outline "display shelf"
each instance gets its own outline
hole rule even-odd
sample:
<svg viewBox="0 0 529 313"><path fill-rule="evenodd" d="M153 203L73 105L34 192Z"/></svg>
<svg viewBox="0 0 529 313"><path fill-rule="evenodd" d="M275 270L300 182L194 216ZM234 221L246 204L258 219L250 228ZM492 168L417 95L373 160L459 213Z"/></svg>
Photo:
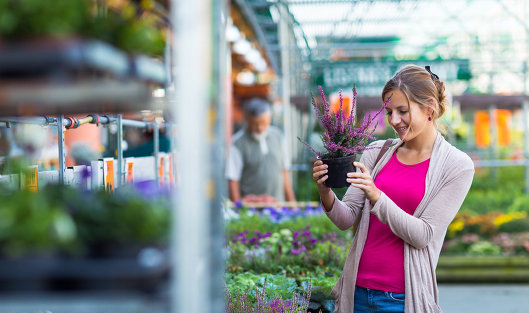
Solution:
<svg viewBox="0 0 529 313"><path fill-rule="evenodd" d="M140 80L156 83L161 85L165 85L167 81L167 76L166 70L163 64L157 60L143 55L138 55L140 56L133 57L131 61L131 75L136 78Z"/></svg>
<svg viewBox="0 0 529 313"><path fill-rule="evenodd" d="M155 88L164 87L167 78L165 65L158 60L142 55L130 56L108 44L99 41L75 39L38 39L0 45L0 115L45 115L113 112L117 113L132 112L143 110L162 110L166 107L164 99L153 98L152 93Z"/></svg>
<svg viewBox="0 0 529 313"><path fill-rule="evenodd" d="M49 291L72 290L134 290L149 293L154 293L159 285L168 279L170 265L165 255L160 252L155 257L119 258L108 258L86 259L44 257L31 259L0 259L0 288L1 292L12 291Z"/></svg>
<svg viewBox="0 0 529 313"><path fill-rule="evenodd" d="M70 292L66 293L52 292L40 293L42 292L10 293L3 293L0 297L3 312L27 312L80 313L109 312L148 313L166 313L170 311L168 305L167 295L156 297L137 292L106 292Z"/></svg>
<svg viewBox="0 0 529 313"><path fill-rule="evenodd" d="M5 79L18 79L42 77L52 77L56 79L67 79L69 75L77 74L81 72L88 73L92 71L113 75L119 77L126 77L130 72L129 59L125 53L103 42L92 40L70 39L54 39L44 38L4 44L0 46L0 78Z"/></svg>
<svg viewBox="0 0 529 313"><path fill-rule="evenodd" d="M47 82L41 83L5 83L0 85L0 115L36 115L75 114L97 112L132 112L146 109L159 110L164 109L162 101L152 101L151 90L145 83L130 81L121 81L109 79L79 81L65 84L55 84Z"/></svg>

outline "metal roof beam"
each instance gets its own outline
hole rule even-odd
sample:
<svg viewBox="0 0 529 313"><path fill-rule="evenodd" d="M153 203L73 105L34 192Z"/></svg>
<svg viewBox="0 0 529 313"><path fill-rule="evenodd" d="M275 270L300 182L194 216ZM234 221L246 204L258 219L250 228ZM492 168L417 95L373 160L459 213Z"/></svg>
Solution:
<svg viewBox="0 0 529 313"><path fill-rule="evenodd" d="M274 71L279 74L281 71L279 64L277 54L270 47L270 40L271 35L264 32L261 26L260 21L258 16L254 10L255 7L260 7L257 2L250 2L242 0L234 0L241 10L241 11L251 25L255 32L258 40L262 43L266 53L271 66ZM268 2L265 3L269 4Z"/></svg>

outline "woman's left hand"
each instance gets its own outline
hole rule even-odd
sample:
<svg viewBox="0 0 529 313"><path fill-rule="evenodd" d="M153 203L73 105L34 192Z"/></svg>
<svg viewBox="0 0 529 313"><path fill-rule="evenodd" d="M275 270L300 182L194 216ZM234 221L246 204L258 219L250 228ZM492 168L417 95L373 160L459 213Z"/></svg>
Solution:
<svg viewBox="0 0 529 313"><path fill-rule="evenodd" d="M354 162L354 165L359 168L362 172L352 172L347 174L348 177L346 181L355 187L362 189L365 193L366 196L370 201L373 205L379 199L381 192L375 185L372 178L370 173L362 163L358 162Z"/></svg>

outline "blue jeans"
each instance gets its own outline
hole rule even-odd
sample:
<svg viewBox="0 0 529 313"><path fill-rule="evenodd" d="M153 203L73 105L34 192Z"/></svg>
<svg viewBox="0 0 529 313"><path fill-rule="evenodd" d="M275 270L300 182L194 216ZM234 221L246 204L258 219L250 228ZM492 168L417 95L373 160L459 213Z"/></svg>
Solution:
<svg viewBox="0 0 529 313"><path fill-rule="evenodd" d="M354 298L354 313L403 313L404 311L405 295L403 294L377 290L373 289L367 289L362 287L356 286Z"/></svg>

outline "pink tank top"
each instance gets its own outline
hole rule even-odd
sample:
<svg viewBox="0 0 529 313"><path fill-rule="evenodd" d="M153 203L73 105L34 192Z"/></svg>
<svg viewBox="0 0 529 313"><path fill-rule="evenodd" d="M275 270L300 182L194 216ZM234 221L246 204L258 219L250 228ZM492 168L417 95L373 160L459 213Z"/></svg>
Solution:
<svg viewBox="0 0 529 313"><path fill-rule="evenodd" d="M369 229L364 249L361 256L356 284L361 287L399 293L404 293L405 289L404 282L404 241L394 234L388 225L381 223L374 214L370 214ZM411 216L423 197L425 189L425 181L430 159L417 164L407 165L400 162L395 152L388 162L378 174L374 181L375 185L391 199L396 205Z"/></svg>

